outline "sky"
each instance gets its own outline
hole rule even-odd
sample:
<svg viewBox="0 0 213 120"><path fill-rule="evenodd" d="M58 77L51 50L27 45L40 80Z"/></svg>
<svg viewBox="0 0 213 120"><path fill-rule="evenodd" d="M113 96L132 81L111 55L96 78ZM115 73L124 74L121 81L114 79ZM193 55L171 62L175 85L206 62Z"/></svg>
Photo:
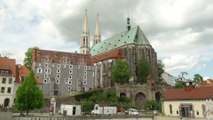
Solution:
<svg viewBox="0 0 213 120"><path fill-rule="evenodd" d="M80 36L82 28L85 9L87 9L88 19L90 34L90 40L92 41L95 28L96 15L99 14L100 25L102 40L103 40L115 34L126 31L126 19L128 15L131 20L131 26L133 27L138 25L142 30L157 53L158 59L162 60L165 65L165 70L172 75L176 77L183 71L188 73L188 78L193 78L193 75L198 73L206 79L209 78L213 78L213 0L130 0L0 0L0 52L1 56L7 56L16 59L17 64L18 63L22 65L26 50L31 47L38 47L41 49L63 51L72 52L79 51Z"/></svg>

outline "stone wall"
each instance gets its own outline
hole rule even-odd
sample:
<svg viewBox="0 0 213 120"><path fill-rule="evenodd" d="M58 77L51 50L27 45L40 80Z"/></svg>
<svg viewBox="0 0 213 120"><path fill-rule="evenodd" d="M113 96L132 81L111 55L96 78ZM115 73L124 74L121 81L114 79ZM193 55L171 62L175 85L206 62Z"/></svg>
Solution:
<svg viewBox="0 0 213 120"><path fill-rule="evenodd" d="M175 117L161 116L154 116L154 120L207 120L204 118L185 118Z"/></svg>

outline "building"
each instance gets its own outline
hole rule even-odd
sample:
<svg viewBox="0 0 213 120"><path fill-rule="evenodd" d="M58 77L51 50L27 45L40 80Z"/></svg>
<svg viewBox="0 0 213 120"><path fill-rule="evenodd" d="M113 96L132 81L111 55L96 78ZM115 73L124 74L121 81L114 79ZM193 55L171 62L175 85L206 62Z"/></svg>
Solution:
<svg viewBox="0 0 213 120"><path fill-rule="evenodd" d="M87 91L94 88L93 83L93 65L91 62L91 56L88 54L82 54L75 52L76 53L63 52L46 50L42 50L38 48L34 48L33 59L33 69L37 78L38 79L42 80L42 82L41 89L45 97L59 96L70 95L74 94L78 92Z"/></svg>
<svg viewBox="0 0 213 120"><path fill-rule="evenodd" d="M166 72L165 71L162 75L163 81L169 85L171 86L175 86L175 77L170 74Z"/></svg>
<svg viewBox="0 0 213 120"><path fill-rule="evenodd" d="M213 99L213 86L209 86L199 87L188 86L188 87L181 89L169 89L164 92L163 97L163 110L166 116L184 117L204 117L208 116L209 112L207 108L209 108L210 107L206 104L209 103L206 101ZM212 112L213 110L213 109L211 110Z"/></svg>
<svg viewBox="0 0 213 120"><path fill-rule="evenodd" d="M6 57L1 57L0 55L0 90L1 88L0 95L0 105L3 107L12 107L14 100L13 95L14 83L16 76L16 69L15 65L16 63L15 59L10 59Z"/></svg>
<svg viewBox="0 0 213 120"><path fill-rule="evenodd" d="M97 114L110 115L117 114L117 107L111 106L100 106L97 104L94 105L94 110L92 110L92 114Z"/></svg>
<svg viewBox="0 0 213 120"><path fill-rule="evenodd" d="M19 86L21 86L24 81L25 77L26 77L30 74L30 70L25 66L20 64L17 64L16 67L16 78L14 83L13 96L15 102L16 96L16 92ZM41 90L41 83L42 85L41 80L37 79L36 79L37 87L39 87Z"/></svg>
<svg viewBox="0 0 213 120"><path fill-rule="evenodd" d="M80 116L81 114L81 105L69 105L61 104L60 109L60 113L65 116Z"/></svg>
<svg viewBox="0 0 213 120"><path fill-rule="evenodd" d="M95 87L105 88L109 88L116 85L116 92L118 96L124 95L132 99L132 103L137 104L144 107L146 100L159 98L162 92L161 87L159 83L157 63L157 54L154 49L151 45L143 32L139 26L131 28L130 24L130 20L128 17L127 22L127 30L123 32L117 34L103 41L100 40L93 43L93 45L91 48L90 53L92 56L92 61L94 64L94 71L95 77L94 79ZM115 63L117 59L124 59L130 64L131 68L131 79L129 80L129 84L125 85L121 85L112 83L111 76L111 72L113 64ZM151 73L147 79L147 83L143 85L139 84L139 80L137 66L139 60L146 59L150 63L151 67ZM101 35L97 31L94 36ZM97 25L96 28L100 28Z"/></svg>
<svg viewBox="0 0 213 120"><path fill-rule="evenodd" d="M160 100L161 91L161 87L159 83L157 63L157 54L154 49L151 45L143 32L139 26L131 28L130 23L130 18L127 19L127 29L123 32L116 34L109 38L101 42L101 36L99 22L99 15L97 15L95 30L92 47L90 47L90 34L88 25L87 10L84 18L82 30L80 38L80 53L74 52L76 53L54 51L46 50L42 50L36 47L33 54L33 68L37 78L41 79L43 84L41 88L45 96L62 95L69 95L99 87L105 89L110 88L116 86L116 91L118 96L125 95L131 98L133 103L140 103L143 107L147 99L156 99ZM118 85L112 82L111 77L111 70L113 65L117 59L124 59L130 64L131 68L131 78L128 85ZM139 80L137 66L139 60L146 59L150 63L151 67L151 72L149 76L146 84L142 85L139 84Z"/></svg>

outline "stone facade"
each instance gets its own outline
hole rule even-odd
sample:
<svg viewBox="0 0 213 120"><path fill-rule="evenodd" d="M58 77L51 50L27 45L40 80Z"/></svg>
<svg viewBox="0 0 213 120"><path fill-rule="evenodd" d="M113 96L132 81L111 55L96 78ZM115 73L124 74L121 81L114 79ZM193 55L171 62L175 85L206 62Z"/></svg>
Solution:
<svg viewBox="0 0 213 120"><path fill-rule="evenodd" d="M149 43L142 31L139 27L135 27L135 28L129 30L118 34L112 37L94 45L91 49L90 53L92 54L92 60L94 64L96 86L101 85L97 87L106 88L108 88L114 86L116 87L116 92L118 96L125 95L131 98L133 104L139 103L142 106L142 108L147 100L155 99L159 101L162 91L158 76L157 59L157 55L155 51ZM111 72L113 64L115 63L117 59L124 59L130 64L132 73L129 82L129 84L124 85L120 85L112 83L111 78ZM147 79L147 83L142 85L139 82L137 69L137 65L139 61L139 60L144 59L149 62L151 67L151 71L148 78Z"/></svg>
<svg viewBox="0 0 213 120"><path fill-rule="evenodd" d="M70 95L83 91L87 91L94 88L93 77L93 65L91 64L90 55L88 54L71 53L54 51L42 50L35 48L33 56L33 69L36 75L37 79L43 80L42 81L42 83L41 88L45 96L51 96L55 95L57 96Z"/></svg>

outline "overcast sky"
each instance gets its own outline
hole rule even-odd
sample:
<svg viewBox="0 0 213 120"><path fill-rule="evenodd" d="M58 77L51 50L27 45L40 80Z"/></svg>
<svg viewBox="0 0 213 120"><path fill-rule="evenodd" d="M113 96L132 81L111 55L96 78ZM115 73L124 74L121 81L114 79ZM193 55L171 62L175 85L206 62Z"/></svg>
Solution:
<svg viewBox="0 0 213 120"><path fill-rule="evenodd" d="M158 54L158 59L161 59L165 65L165 70L176 77L182 70L188 72L190 77L197 73L206 78L208 77L213 78L213 0L0 0L0 54L3 56L8 56L17 60L17 63L22 63L25 53L29 47L38 47L42 49L74 52L79 50L79 41L82 28L83 19L85 14L85 10L87 8L91 41L94 32L96 16L99 12L100 25L101 27L102 41L112 35L126 30L126 18L129 12L132 27L139 25Z"/></svg>

